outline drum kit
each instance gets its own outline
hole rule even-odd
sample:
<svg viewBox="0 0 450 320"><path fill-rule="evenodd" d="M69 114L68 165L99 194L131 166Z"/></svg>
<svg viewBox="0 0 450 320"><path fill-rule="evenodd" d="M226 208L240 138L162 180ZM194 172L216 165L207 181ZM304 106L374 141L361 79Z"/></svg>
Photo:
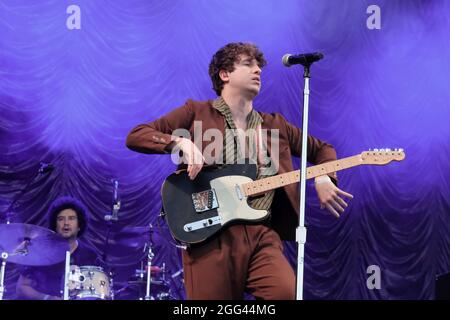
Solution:
<svg viewBox="0 0 450 320"><path fill-rule="evenodd" d="M1 260L0 283L0 300L2 300L5 292L4 281L7 261L24 266L48 266L66 261L63 296L67 300L174 300L166 274L166 267L164 262L161 267L152 265L154 255L150 241L145 243L146 261L140 261L141 265L127 281L114 283L113 274L100 266L82 266L70 265L69 243L60 235L48 229L30 224L18 223L11 223L7 224L0 224L0 248ZM152 231L147 227L134 227L126 230L121 237L135 242L143 232ZM120 237L115 237L115 242L121 242Z"/></svg>

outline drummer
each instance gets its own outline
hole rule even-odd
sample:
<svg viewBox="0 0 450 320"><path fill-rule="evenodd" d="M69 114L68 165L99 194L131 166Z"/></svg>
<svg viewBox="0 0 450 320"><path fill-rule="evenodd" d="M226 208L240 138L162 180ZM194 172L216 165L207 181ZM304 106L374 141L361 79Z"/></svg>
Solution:
<svg viewBox="0 0 450 320"><path fill-rule="evenodd" d="M87 216L87 209L80 201L72 197L65 196L57 199L53 202L47 214L48 223L51 230L55 231L67 240L70 246L71 258L70 264L79 266L88 265L99 265L97 255L93 249L89 247L79 239L86 230L88 221ZM63 291L65 262L63 262L48 266L30 267L25 267L21 270L19 279L17 285L16 291L19 299L44 300L61 300Z"/></svg>

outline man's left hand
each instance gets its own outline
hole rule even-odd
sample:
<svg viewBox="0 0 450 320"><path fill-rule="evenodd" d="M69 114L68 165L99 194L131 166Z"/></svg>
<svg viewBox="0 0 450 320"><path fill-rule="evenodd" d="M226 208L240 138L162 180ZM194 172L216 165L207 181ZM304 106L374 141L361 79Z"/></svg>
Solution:
<svg viewBox="0 0 450 320"><path fill-rule="evenodd" d="M328 176L324 175L325 176L315 177L315 186L316 190L320 203L320 209L326 208L337 218L339 218L340 214L344 212L345 208L348 206L342 197L346 197L352 199L354 196L336 187L335 185Z"/></svg>

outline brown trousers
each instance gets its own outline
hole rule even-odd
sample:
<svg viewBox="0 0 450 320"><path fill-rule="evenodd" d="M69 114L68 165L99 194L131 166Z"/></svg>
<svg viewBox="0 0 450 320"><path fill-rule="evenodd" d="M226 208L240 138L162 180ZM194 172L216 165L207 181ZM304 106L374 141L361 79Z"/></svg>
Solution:
<svg viewBox="0 0 450 320"><path fill-rule="evenodd" d="M282 243L278 235L274 230L262 225L235 225L226 229L212 240L197 247L192 247L183 251L184 276L187 299L239 300L244 298L244 292L251 294L257 299L272 300L289 300L295 298L295 275L293 270L283 253Z"/></svg>

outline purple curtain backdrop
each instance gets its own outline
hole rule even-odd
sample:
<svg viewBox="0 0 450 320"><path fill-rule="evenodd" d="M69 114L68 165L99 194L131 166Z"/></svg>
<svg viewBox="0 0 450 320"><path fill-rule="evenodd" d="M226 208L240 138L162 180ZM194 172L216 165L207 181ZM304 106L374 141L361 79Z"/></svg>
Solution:
<svg viewBox="0 0 450 320"><path fill-rule="evenodd" d="M102 218L111 210L112 179L119 179L122 204L120 219L112 230L117 238L126 227L153 225L155 265L166 264L176 298L183 299L180 253L163 221L158 216L161 208L160 187L164 179L174 168L169 156L136 154L125 147L125 136L136 124L150 121L183 104L187 98L201 100L215 98L207 72L210 57L221 46L232 41L249 41L257 44L265 54L269 64L262 72L263 89L254 104L257 110L282 113L290 122L301 126L302 68L281 66L281 57L286 53L321 51L326 57L312 67L310 110L310 133L335 145L339 157L350 156L372 148L405 148L406 161L385 166L356 167L340 173L340 187L356 196L339 220L320 210L316 195L309 183L307 193L307 215L308 233L305 262L305 299L433 299L435 275L450 272L450 185L449 147L450 89L449 1L402 0L368 1L260 1L102 0L47 1L3 0L0 4L0 211L3 215L14 198L36 173L41 160L54 164L56 168L51 174L33 179L28 189L13 208L12 221L46 226L45 213L53 200L62 195L72 195L81 199L90 210L91 225L84 238L100 253L104 254L107 225ZM145 258L143 242L138 236L124 244L114 238L109 249L109 260L116 268L118 281L126 281ZM371 30L366 27L367 6L377 4L381 10L381 30ZM68 30L66 8L73 3L81 8L81 30ZM18 267L10 262L6 269L7 298L14 299ZM380 266L381 289L369 289L366 284L370 265ZM296 267L296 243L286 243L286 255Z"/></svg>

